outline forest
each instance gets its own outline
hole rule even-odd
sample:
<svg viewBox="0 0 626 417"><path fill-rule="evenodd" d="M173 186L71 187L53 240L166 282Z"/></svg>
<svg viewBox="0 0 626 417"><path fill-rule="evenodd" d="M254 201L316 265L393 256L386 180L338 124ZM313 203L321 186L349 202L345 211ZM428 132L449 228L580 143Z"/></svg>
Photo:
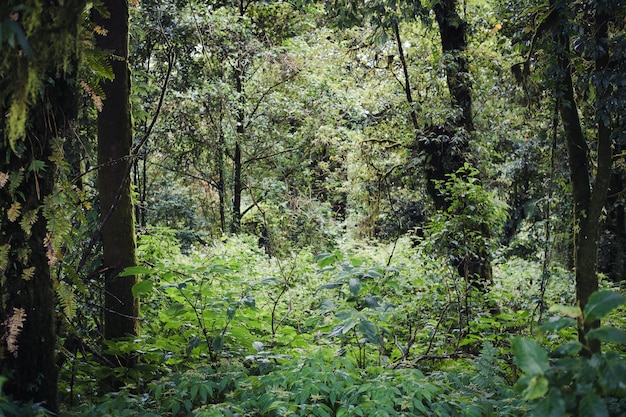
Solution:
<svg viewBox="0 0 626 417"><path fill-rule="evenodd" d="M626 0L1 0L0 13L0 416L124 417L437 416L626 417Z"/></svg>

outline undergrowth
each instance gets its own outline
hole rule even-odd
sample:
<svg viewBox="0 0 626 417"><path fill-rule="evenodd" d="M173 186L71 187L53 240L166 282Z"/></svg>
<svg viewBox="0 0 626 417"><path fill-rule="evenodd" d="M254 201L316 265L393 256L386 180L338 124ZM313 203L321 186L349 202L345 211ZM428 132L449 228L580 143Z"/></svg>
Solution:
<svg viewBox="0 0 626 417"><path fill-rule="evenodd" d="M174 237L166 230L155 230L141 237L139 248L143 265L126 271L144 277L133 289L142 302L142 335L134 339L108 344L100 351L89 341L92 350L82 349L61 370L61 384L66 416L424 416L521 416L533 411L535 398L516 382L528 369L513 360L511 341L514 336L535 334L541 322L553 322L558 311L538 310L539 281L529 283L538 267L514 259L497 264L495 282L489 297L498 304L497 312L486 308L483 296L469 290L441 260L426 256L407 239L386 246L343 241L334 252L319 253L303 250L287 258L269 258L253 237L240 236L226 239L210 247L192 248L187 255L179 250ZM542 293L541 305L567 304L562 295L569 292L572 276L556 270ZM541 339L553 351L575 339L575 329L563 325L558 334ZM99 358L104 355L131 354L138 360L136 369L113 368ZM625 366L620 340L605 359ZM109 393L98 381L113 377L121 383L121 389ZM615 405L606 410L621 410L618 389L611 396ZM539 351L518 349L515 355L537 356ZM623 328L623 319L611 318L615 326ZM571 365L561 361L553 366L566 368Z"/></svg>

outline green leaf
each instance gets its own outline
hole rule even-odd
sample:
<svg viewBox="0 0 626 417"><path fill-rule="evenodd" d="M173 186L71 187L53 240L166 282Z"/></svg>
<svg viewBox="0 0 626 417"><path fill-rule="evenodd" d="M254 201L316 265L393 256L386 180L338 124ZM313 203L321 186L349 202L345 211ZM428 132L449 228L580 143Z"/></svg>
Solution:
<svg viewBox="0 0 626 417"><path fill-rule="evenodd" d="M368 320L362 319L359 325L359 329L360 333L364 335L367 340L371 343L376 344L381 344L382 339L378 333L376 326Z"/></svg>
<svg viewBox="0 0 626 417"><path fill-rule="evenodd" d="M151 280L142 280L137 283L133 286L131 290L134 298L136 298L140 295L143 294L147 294L152 291L153 287L153 281Z"/></svg>
<svg viewBox="0 0 626 417"><path fill-rule="evenodd" d="M557 332L564 328L571 327L575 327L577 321L572 318L568 317L562 317L552 321L552 319L547 322L542 324L539 328L543 331L550 332Z"/></svg>
<svg viewBox="0 0 626 417"><path fill-rule="evenodd" d="M360 291L362 286L360 280L357 278L355 278L354 277L349 279L349 288L351 292L354 296L357 296Z"/></svg>
<svg viewBox="0 0 626 417"><path fill-rule="evenodd" d="M119 275L121 277L127 276L140 275L144 274L146 275L156 273L156 270L142 266L132 266L124 269Z"/></svg>
<svg viewBox="0 0 626 417"><path fill-rule="evenodd" d="M579 407L579 415L587 417L608 417L609 415L607 407L605 401L599 397L593 394L587 394L581 401Z"/></svg>
<svg viewBox="0 0 626 417"><path fill-rule="evenodd" d="M224 342L223 338L220 336L218 336L213 339L212 346L213 351L217 352L221 352L223 350Z"/></svg>
<svg viewBox="0 0 626 417"><path fill-rule="evenodd" d="M535 417L561 417L565 416L566 409L565 404L561 391L557 389L553 389L549 391L549 395L544 397L532 410L531 416Z"/></svg>
<svg viewBox="0 0 626 417"><path fill-rule="evenodd" d="M315 260L320 268L323 268L330 265L338 259L336 254L330 253L321 253L315 257Z"/></svg>
<svg viewBox="0 0 626 417"><path fill-rule="evenodd" d="M591 295L587 304L584 310L584 315L585 323L590 323L596 320L600 320L613 310L626 303L626 297L616 292L605 290L596 292Z"/></svg>
<svg viewBox="0 0 626 417"><path fill-rule="evenodd" d="M574 318L578 318L582 316L582 312L578 306L553 305L549 308L548 313L557 313L569 317Z"/></svg>
<svg viewBox="0 0 626 417"><path fill-rule="evenodd" d="M587 334L587 339L595 339L604 342L614 343L623 345L626 344L626 332L623 331L614 327L603 327L599 328L590 330Z"/></svg>
<svg viewBox="0 0 626 417"><path fill-rule="evenodd" d="M549 359L545 350L535 341L527 338L515 337L512 342L512 348L515 359L515 363L526 373L532 376L539 375L543 375L549 366Z"/></svg>
<svg viewBox="0 0 626 417"><path fill-rule="evenodd" d="M533 376L528 382L528 386L524 389L523 394L524 399L528 400L532 400L536 399L541 398L548 392L548 380L543 376Z"/></svg>
<svg viewBox="0 0 626 417"><path fill-rule="evenodd" d="M568 356L572 356L577 354L581 351L582 347L581 343L577 341L572 341L558 347L550 353L550 357L556 358L560 358Z"/></svg>

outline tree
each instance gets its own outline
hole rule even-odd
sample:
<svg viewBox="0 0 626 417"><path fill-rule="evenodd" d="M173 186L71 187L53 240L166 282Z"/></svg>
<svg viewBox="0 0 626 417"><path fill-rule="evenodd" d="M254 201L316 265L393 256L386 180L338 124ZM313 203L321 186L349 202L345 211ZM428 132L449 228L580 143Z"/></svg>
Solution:
<svg viewBox="0 0 626 417"><path fill-rule="evenodd" d="M98 161L100 168L98 175L98 191L100 203L103 256L103 266L105 273L104 302L104 337L108 340L113 340L131 335L137 335L138 329L139 302L132 294L132 288L138 280L134 275L120 277L120 273L124 268L136 265L134 213L131 198L130 169L132 163L131 152L133 141L133 133L130 103L130 74L128 62L129 16L128 2L124 0L103 0L104 10L95 10L93 18L94 22L104 29L103 35L97 37L97 46L110 54L110 61L114 74L114 80L101 83L105 98L102 108L98 115ZM132 358L125 358L120 365L132 366Z"/></svg>
<svg viewBox="0 0 626 417"><path fill-rule="evenodd" d="M618 44L617 54L612 56L615 51L616 43L623 35L616 38L609 36L609 27L611 23L624 26L620 15L615 13L617 4L610 2L582 2L582 9L593 16L593 23L588 25L593 38L585 40L591 44L582 47L583 59L589 62L592 69L589 74L590 88L596 96L594 121L586 127L580 118L572 74L575 68L571 43L574 35L576 11L569 2L551 1L550 12L537 30L543 30L548 25L553 25L550 32L556 41L554 47L556 92L568 153L569 171L574 203L573 214L574 256L576 283L576 296L581 309L585 307L592 293L598 289L598 248L600 221L606 201L611 175L613 141L622 135L624 107L616 100L620 90L616 87L625 79L624 66L619 57L622 53ZM579 328L579 339L588 347L587 354L600 351L599 340L586 340L586 332L599 325L598 321ZM589 140L585 129L591 129L595 132L594 140ZM595 153L591 152L591 142L595 142ZM591 157L595 159L592 165Z"/></svg>
<svg viewBox="0 0 626 417"><path fill-rule="evenodd" d="M46 199L52 194L57 161L62 157L62 141L70 132L70 127L77 113L76 67L80 18L86 2L79 0L69 0L63 5L53 3L42 5L40 1L12 2L0 6L0 28L8 44L1 43L0 71L3 75L0 85L0 113L8 116L0 119L0 235L0 317L3 323L2 339L3 345L0 349L0 372L10 378L6 389L17 400L39 402L52 411L57 410L57 373L55 357L56 340L53 280L50 275L50 267L56 260L51 241L53 237L47 226Z"/></svg>

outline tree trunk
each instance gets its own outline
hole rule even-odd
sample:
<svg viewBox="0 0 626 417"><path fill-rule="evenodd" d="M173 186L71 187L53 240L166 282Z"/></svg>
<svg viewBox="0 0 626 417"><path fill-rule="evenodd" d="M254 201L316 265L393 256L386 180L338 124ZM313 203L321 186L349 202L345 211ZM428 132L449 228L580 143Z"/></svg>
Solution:
<svg viewBox="0 0 626 417"><path fill-rule="evenodd" d="M0 44L4 55L0 67L0 94L3 98L0 105L0 185L0 374L9 378L3 389L18 402L38 402L53 412L57 411L57 370L55 358L56 339L55 326L55 297L49 264L54 262L47 221L44 215L45 199L52 193L56 168L52 156L55 143L68 135L71 123L77 117L77 102L76 83L66 81L77 76L71 69L76 65L62 65L76 62L77 33L84 2L69 0L64 6L30 1L12 2L16 4L26 4L26 10L10 17L19 25L28 20L23 28L30 47L37 53L30 59L16 49ZM15 110L15 106L24 109L24 118L16 122L5 116ZM16 129L24 133L11 135L11 130ZM24 92L29 88L36 92L31 95Z"/></svg>
<svg viewBox="0 0 626 417"><path fill-rule="evenodd" d="M464 55L467 48L466 30L468 25L457 12L457 0L439 0L432 6L439 28L444 58L447 83L451 98L451 104L456 114L447 121L448 126L431 129L432 139L428 144L424 141L422 147L431 157L427 169L427 188L438 210L448 211L450 204L435 187L436 181L447 181L447 175L456 172L468 161L467 154L469 146L469 137L474 128L472 113L471 84L468 63ZM491 255L485 245L479 245L475 253L464 255L456 264L457 272L475 287L483 292L487 290L492 281ZM480 232L484 239L489 239L491 234L488 223L482 223Z"/></svg>
<svg viewBox="0 0 626 417"><path fill-rule="evenodd" d="M597 168L592 190L590 175L589 151L578 114L571 73L570 42L563 25L557 37L557 50L556 54L558 68L557 89L560 96L560 112L563 123L568 153L569 168L574 204L573 220L575 277L576 283L576 295L580 308L584 310L591 294L598 289L598 278L597 274L598 256L599 223L609 187L612 158L610 127L604 122L610 117L603 113L602 106L597 105ZM596 73L603 70L608 61L608 16L604 13L597 12L595 32L597 48L596 53ZM589 355L600 351L600 343L596 340L586 340L586 331L599 326L599 321L578 328L579 339L585 347L584 354ZM599 101L605 98L607 92L597 83L597 96ZM565 24L565 19L560 17L560 22Z"/></svg>
<svg viewBox="0 0 626 417"><path fill-rule="evenodd" d="M101 221L105 224L102 229L103 265L105 271L105 288L104 335L107 340L113 340L138 333L138 321L139 305L138 300L133 297L131 289L137 281L137 276L118 277L123 268L136 265L134 213L131 198L130 173L132 138L132 127L130 101L130 75L128 63L129 10L127 0L104 0L103 4L110 13L110 18L104 18L95 12L94 21L107 30L107 36L97 36L97 46L103 50L109 51L115 56L110 60L116 78L112 81L103 83L102 87L106 96L102 110L98 115L98 162L101 167L98 176L98 189L100 201ZM134 366L131 358L118 358L120 366Z"/></svg>

